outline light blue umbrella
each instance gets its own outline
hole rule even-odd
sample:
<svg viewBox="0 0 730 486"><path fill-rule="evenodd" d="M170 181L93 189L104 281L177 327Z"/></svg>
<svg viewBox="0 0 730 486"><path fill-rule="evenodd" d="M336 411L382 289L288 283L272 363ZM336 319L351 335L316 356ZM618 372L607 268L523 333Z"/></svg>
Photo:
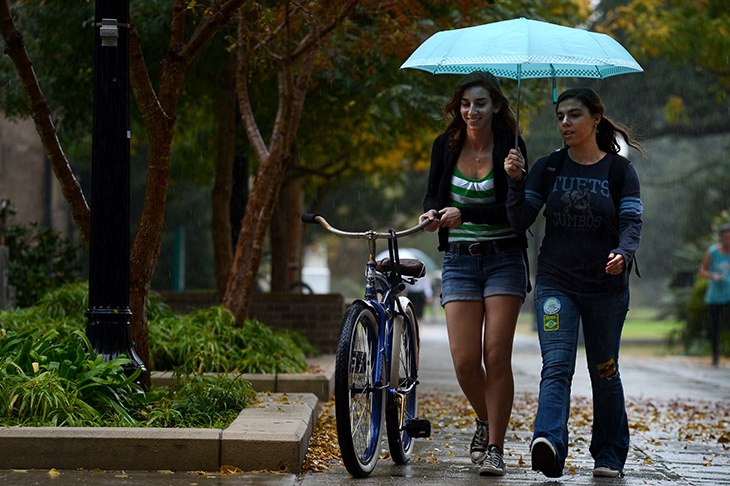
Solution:
<svg viewBox="0 0 730 486"><path fill-rule="evenodd" d="M519 111L521 80L531 78L553 78L553 103L557 100L556 77L604 78L625 73L644 72L641 67L623 46L609 35L523 18L439 32L429 38L418 47L401 67L419 69L436 74L466 74L476 71L487 71L496 76L518 80L517 111L517 122L519 127Z"/></svg>

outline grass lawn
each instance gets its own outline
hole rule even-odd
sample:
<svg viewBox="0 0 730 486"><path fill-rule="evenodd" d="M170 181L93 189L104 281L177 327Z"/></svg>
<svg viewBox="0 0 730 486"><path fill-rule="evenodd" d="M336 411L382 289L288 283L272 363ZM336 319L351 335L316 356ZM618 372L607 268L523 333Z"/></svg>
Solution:
<svg viewBox="0 0 730 486"><path fill-rule="evenodd" d="M649 308L636 308L629 311L622 334L622 345L621 350L622 354L662 356L683 353L680 347L668 347L667 338L670 331L681 325L671 318L660 318L657 310ZM534 314L523 311L520 315L516 332L526 334L535 334L534 321Z"/></svg>
<svg viewBox="0 0 730 486"><path fill-rule="evenodd" d="M631 309L627 317L622 334L623 339L640 340L665 340L670 331L681 325L671 318L658 319L658 313L655 309L642 308L640 309ZM534 314L523 311L520 315L518 322L518 332L534 332Z"/></svg>
<svg viewBox="0 0 730 486"><path fill-rule="evenodd" d="M681 326L681 324L672 318L659 318L655 309L640 308L630 310L625 323L622 335L624 339L636 339L640 340L665 339L671 331Z"/></svg>

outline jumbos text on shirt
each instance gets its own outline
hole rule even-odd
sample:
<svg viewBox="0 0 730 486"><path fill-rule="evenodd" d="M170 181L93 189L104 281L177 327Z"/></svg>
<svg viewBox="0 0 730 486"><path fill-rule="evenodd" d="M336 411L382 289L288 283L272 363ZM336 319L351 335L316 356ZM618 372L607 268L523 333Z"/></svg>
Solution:
<svg viewBox="0 0 730 486"><path fill-rule="evenodd" d="M602 198L611 198L607 180L595 179L580 177L557 176L553 192L562 192L560 199L561 210L552 212L552 223L557 226L585 230L597 229L601 227L604 219L603 213L591 204L591 199Z"/></svg>

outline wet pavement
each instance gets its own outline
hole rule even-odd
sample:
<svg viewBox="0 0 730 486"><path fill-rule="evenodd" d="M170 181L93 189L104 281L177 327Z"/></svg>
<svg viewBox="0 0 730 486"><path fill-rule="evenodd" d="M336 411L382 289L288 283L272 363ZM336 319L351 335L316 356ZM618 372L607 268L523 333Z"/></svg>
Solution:
<svg viewBox="0 0 730 486"><path fill-rule="evenodd" d="M52 484L56 486L77 485L196 485L309 486L414 484L419 485L469 485L476 484L515 485L730 485L730 362L722 362L719 368L711 367L708 358L668 357L651 357L632 354L625 345L620 365L628 406L632 442L623 479L592 478L593 463L588 451L591 416L590 386L584 355L580 355L573 384L570 452L563 477L552 480L530 469L529 445L539 383L540 357L536 334L523 330L517 334L514 348L515 404L505 446L506 475L502 477L480 477L468 457L468 447L473 431L473 416L456 383L443 321L423 319L421 332L420 411L432 422L433 438L417 440L413 457L407 466L395 466L387 456L387 439L380 461L369 478L355 479L349 476L343 466L335 463L326 471L299 475L267 472L228 474L205 472L136 471L23 471L0 470L0 485Z"/></svg>

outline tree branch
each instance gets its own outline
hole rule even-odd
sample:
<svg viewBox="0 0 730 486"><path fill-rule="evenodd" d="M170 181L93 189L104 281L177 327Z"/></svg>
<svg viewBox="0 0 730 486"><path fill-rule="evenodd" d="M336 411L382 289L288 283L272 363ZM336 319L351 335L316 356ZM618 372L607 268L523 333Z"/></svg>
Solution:
<svg viewBox="0 0 730 486"><path fill-rule="evenodd" d="M248 88L249 64L250 58L253 54L245 36L243 26L243 19L239 16L238 33L238 53L236 71L236 81L239 106L248 138L259 160L266 160L269 156L269 152L257 126L251 105L250 94Z"/></svg>
<svg viewBox="0 0 730 486"><path fill-rule="evenodd" d="M198 27L180 53L181 56L190 61L197 55L218 30L221 26L226 24L235 14L235 12L248 0L227 0L221 4L218 0L212 0Z"/></svg>
<svg viewBox="0 0 730 486"><path fill-rule="evenodd" d="M152 128L161 124L170 124L172 121L160 104L150 79L141 45L141 39L130 12L129 46L130 54L130 82L131 88L149 135L154 136L155 130Z"/></svg>
<svg viewBox="0 0 730 486"><path fill-rule="evenodd" d="M321 29L313 29L300 41L298 49L292 53L292 57L296 59L311 49L314 45L320 41L330 33L344 21L344 20L360 2L360 0L349 0L345 5L339 15L338 15L328 24Z"/></svg>

